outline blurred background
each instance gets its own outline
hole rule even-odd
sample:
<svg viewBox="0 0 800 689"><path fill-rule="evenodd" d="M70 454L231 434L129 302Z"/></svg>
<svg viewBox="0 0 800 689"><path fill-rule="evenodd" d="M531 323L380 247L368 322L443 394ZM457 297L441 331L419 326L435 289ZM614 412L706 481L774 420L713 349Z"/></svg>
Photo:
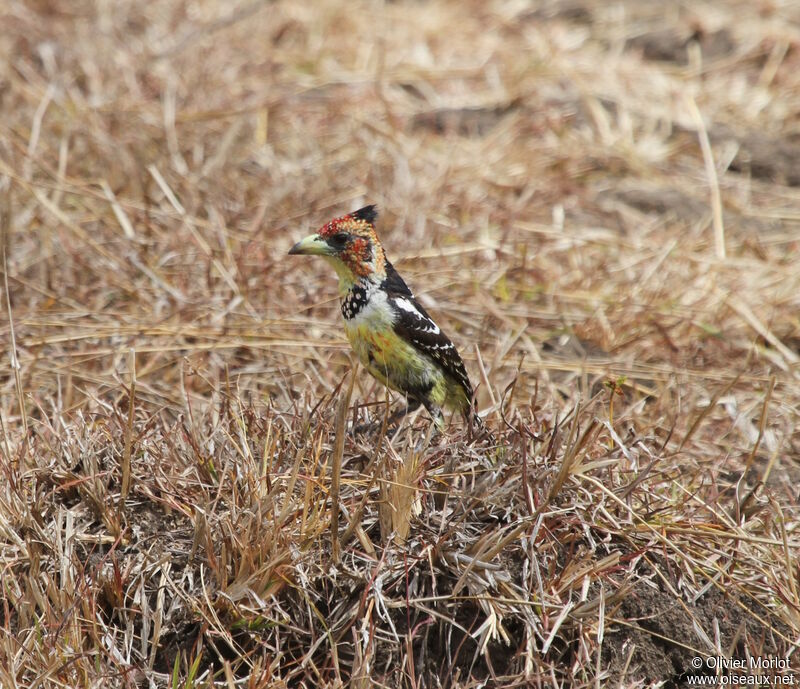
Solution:
<svg viewBox="0 0 800 689"><path fill-rule="evenodd" d="M474 344L481 348L494 393L483 383L480 403L487 408L521 365L569 397L591 392L591 376L626 375L653 392L678 369L717 379L743 370L737 361L763 333L737 306L753 316L792 352L797 352L797 272L790 257L797 248L800 173L798 7L794 2L518 2L20 2L9 0L0 11L2 142L3 238L23 387L36 407L57 391L68 409L116 389L131 347L137 348L140 392L167 405L176 400L178 376L194 367L190 388L202 395L225 367L244 389L286 401L319 384L331 391L348 361L338 318L334 278L321 263L286 258L290 244L326 220L371 201L381 208L379 230L390 256L430 309L444 320L477 378ZM3 380L3 415L18 416L12 375ZM793 363L779 347L769 355Z"/></svg>

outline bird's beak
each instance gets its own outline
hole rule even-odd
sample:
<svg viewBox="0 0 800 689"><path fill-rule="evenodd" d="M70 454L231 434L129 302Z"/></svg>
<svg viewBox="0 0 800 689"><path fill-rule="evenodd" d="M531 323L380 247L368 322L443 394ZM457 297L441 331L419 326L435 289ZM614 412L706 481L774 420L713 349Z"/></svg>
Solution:
<svg viewBox="0 0 800 689"><path fill-rule="evenodd" d="M292 247L288 253L294 254L330 256L334 253L331 246L317 234L308 236L303 239Z"/></svg>

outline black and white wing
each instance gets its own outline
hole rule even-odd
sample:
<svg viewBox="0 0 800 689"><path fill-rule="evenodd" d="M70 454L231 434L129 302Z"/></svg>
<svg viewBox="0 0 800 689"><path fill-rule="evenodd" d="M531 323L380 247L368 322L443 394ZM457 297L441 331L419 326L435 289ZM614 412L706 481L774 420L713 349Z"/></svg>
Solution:
<svg viewBox="0 0 800 689"><path fill-rule="evenodd" d="M473 389L461 357L453 344L447 336L432 319L422 305L417 301L408 287L391 264L387 260L386 265L387 277L383 285L396 316L394 327L396 334L414 346L418 351L427 355L442 367L443 371L462 386L468 401L472 397Z"/></svg>

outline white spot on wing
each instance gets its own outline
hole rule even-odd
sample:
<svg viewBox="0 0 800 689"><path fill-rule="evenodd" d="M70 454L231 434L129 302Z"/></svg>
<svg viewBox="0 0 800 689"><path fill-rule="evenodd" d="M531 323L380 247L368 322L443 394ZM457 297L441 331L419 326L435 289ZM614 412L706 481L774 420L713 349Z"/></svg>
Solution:
<svg viewBox="0 0 800 689"><path fill-rule="evenodd" d="M440 329L433 321L422 314L419 311L412 302L405 298L397 298L393 301L397 307L415 316L425 324L425 327L419 328L424 332L438 334L440 333Z"/></svg>
<svg viewBox="0 0 800 689"><path fill-rule="evenodd" d="M395 303L398 307L408 312L416 315L421 318L421 315L414 305L406 298L396 298Z"/></svg>

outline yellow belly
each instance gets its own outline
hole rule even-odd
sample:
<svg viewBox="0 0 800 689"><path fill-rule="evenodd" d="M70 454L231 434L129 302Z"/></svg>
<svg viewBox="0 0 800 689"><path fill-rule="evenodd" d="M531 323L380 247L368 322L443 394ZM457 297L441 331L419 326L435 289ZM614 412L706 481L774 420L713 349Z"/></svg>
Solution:
<svg viewBox="0 0 800 689"><path fill-rule="evenodd" d="M365 326L346 323L345 330L352 347L361 362L374 377L389 387L404 394L413 396L420 391L425 391L425 397L438 406L444 406L447 401L448 383L441 371L425 356L421 354L411 345L400 338L389 328L378 331Z"/></svg>

